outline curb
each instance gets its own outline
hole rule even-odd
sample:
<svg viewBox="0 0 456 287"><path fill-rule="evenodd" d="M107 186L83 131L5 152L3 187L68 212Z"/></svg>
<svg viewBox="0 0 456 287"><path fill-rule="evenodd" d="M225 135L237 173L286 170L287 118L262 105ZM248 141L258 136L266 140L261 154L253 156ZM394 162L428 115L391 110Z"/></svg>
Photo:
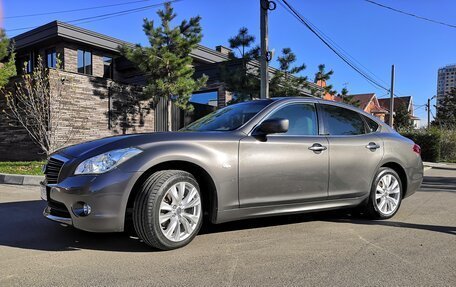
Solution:
<svg viewBox="0 0 456 287"><path fill-rule="evenodd" d="M449 167L439 166L433 166L432 169L448 170L456 171L456 168Z"/></svg>
<svg viewBox="0 0 456 287"><path fill-rule="evenodd" d="M11 174L0 174L0 184L4 184L23 185L28 185L39 186L40 182L44 180L44 176L23 175Z"/></svg>
<svg viewBox="0 0 456 287"><path fill-rule="evenodd" d="M433 169L449 170L453 170L456 171L456 165L452 164L439 163L423 162L424 166L427 166L432 168Z"/></svg>

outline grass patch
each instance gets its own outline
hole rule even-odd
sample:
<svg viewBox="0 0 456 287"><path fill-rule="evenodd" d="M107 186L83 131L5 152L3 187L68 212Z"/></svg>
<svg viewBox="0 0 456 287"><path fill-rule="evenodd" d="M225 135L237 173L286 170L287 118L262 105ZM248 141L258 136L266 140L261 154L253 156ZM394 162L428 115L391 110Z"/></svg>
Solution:
<svg viewBox="0 0 456 287"><path fill-rule="evenodd" d="M29 175L43 175L42 171L42 167L45 162L43 161L31 161L27 162L0 162L0 173L14 174Z"/></svg>

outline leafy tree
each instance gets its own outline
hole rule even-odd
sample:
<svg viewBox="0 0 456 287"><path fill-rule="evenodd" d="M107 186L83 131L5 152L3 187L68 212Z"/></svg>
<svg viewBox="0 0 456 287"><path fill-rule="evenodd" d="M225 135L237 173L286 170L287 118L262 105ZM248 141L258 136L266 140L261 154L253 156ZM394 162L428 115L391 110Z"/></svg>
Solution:
<svg viewBox="0 0 456 287"><path fill-rule="evenodd" d="M291 67L296 61L296 55L292 52L290 48L284 48L282 51L282 56L279 56L277 59L280 65L279 70L272 78L270 84L270 92L272 97L281 96L297 96L301 94L301 89L306 86L307 77L297 75L306 68L305 64L300 64L302 65Z"/></svg>
<svg viewBox="0 0 456 287"><path fill-rule="evenodd" d="M452 88L443 99L441 99L437 108L437 112L434 124L443 127L452 128L456 127L456 88Z"/></svg>
<svg viewBox="0 0 456 287"><path fill-rule="evenodd" d="M10 45L10 42L5 33L3 29L0 29L0 88L4 87L8 82L10 78L16 75L15 57L15 53Z"/></svg>
<svg viewBox="0 0 456 287"><path fill-rule="evenodd" d="M137 65L142 72L144 72L147 83L144 95L150 99L156 101L161 98L166 98L168 109L168 130L171 131L172 127L172 111L171 109L173 101L179 108L186 110L191 110L192 106L188 103L193 92L204 86L207 80L207 76L203 76L196 80L193 78L194 70L190 53L200 42L202 38L202 29L200 25L201 16L193 17L188 20L184 20L177 26L171 28L171 22L177 17L170 3L165 3L165 10L159 10L157 13L161 21L160 25L156 27L153 20L144 19L143 29L149 41L150 47L143 47L139 44L132 48L124 45L121 49L122 54L128 59Z"/></svg>
<svg viewBox="0 0 456 287"><path fill-rule="evenodd" d="M221 66L220 71L222 81L224 82L228 90L236 94L237 97L230 102L231 103L239 102L251 99L259 96L260 90L259 68L249 64L253 60L258 59L260 50L258 46L254 44L255 40L254 36L249 34L247 27L242 27L239 31L237 35L228 40L230 48L234 50L234 52L230 54L231 61Z"/></svg>
<svg viewBox="0 0 456 287"><path fill-rule="evenodd" d="M13 91L3 88L2 93L6 100L6 107L3 111L12 122L23 127L32 139L41 149L47 156L70 143L76 135L75 130L80 129L83 125L84 120L73 120L66 112L73 104L73 96L74 92L72 82L60 71L61 61L57 59L57 69L48 69L43 62L42 58L38 57L36 65L31 73L23 73L21 79L16 82Z"/></svg>
<svg viewBox="0 0 456 287"><path fill-rule="evenodd" d="M412 130L413 128L413 123L411 119L411 115L405 104L397 101L396 105L394 119L394 125L396 129L397 130L401 131L405 131Z"/></svg>

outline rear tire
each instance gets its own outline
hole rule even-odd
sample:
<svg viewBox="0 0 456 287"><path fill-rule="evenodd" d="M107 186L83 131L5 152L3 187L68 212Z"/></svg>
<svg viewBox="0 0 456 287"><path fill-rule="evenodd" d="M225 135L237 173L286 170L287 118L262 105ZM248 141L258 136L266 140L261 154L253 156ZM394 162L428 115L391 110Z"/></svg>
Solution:
<svg viewBox="0 0 456 287"><path fill-rule="evenodd" d="M400 178L396 171L387 167L381 167L378 171L373 182L368 200L361 212L372 219L389 219L395 215L399 209L403 195L403 186Z"/></svg>
<svg viewBox="0 0 456 287"><path fill-rule="evenodd" d="M149 245L158 249L165 250L169 250L179 248L184 246L191 242L198 233L201 227L203 215L200 189L198 184L194 177L188 172L177 170L166 170L157 172L153 174L142 184L134 202L133 209L133 221L135 230L139 238Z"/></svg>

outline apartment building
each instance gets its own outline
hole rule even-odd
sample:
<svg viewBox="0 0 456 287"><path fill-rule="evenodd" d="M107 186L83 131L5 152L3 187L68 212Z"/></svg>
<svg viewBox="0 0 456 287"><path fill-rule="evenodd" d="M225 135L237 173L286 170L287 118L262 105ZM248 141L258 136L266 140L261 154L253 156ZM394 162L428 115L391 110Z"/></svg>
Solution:
<svg viewBox="0 0 456 287"><path fill-rule="evenodd" d="M451 64L453 65L448 65L439 69L438 71L437 86L437 106L440 105L440 102L445 96L452 88L456 88L456 64Z"/></svg>

